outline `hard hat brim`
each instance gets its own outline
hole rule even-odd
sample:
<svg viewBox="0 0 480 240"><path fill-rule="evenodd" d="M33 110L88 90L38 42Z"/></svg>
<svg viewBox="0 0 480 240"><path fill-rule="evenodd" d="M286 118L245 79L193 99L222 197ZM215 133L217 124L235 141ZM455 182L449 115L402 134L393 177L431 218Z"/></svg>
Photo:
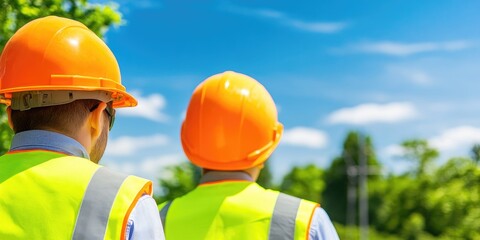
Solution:
<svg viewBox="0 0 480 240"><path fill-rule="evenodd" d="M53 77L58 85L59 81L64 81L62 85L33 86L23 87L17 87L4 89L0 91L2 98L0 102L9 106L12 93L16 92L37 91L67 90L88 91L102 91L111 92L113 101L113 108L132 107L137 106L138 102L133 96L125 91L125 87L111 80L107 79L93 79L98 81L93 81L92 82L92 78L88 78L79 76L57 77L51 76L53 81Z"/></svg>

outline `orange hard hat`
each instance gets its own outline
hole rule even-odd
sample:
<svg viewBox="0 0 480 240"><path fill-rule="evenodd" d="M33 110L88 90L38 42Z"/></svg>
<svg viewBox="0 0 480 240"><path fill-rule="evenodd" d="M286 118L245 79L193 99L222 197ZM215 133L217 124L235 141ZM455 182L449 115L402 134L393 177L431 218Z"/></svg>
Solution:
<svg viewBox="0 0 480 240"><path fill-rule="evenodd" d="M119 67L115 57L106 44L82 23L69 19L53 16L49 16L31 21L18 30L7 43L0 58L0 102L10 106L14 93L34 91L78 91L82 92L101 91L110 95L114 107L128 107L137 105L137 100L126 92L126 88L121 83L121 77Z"/></svg>
<svg viewBox="0 0 480 240"><path fill-rule="evenodd" d="M276 106L271 96L263 86L251 77L230 71L209 77L195 89L191 98L181 130L181 139L183 148L189 160L193 163L203 168L217 170L242 170L256 166L266 161L278 144L283 131L283 125L278 122Z"/></svg>

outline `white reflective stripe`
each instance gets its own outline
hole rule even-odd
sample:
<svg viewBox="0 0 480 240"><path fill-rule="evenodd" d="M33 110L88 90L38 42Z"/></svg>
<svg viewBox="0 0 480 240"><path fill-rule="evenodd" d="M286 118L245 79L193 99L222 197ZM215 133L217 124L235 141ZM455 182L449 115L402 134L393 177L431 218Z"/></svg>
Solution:
<svg viewBox="0 0 480 240"><path fill-rule="evenodd" d="M269 240L294 240L296 217L297 213L300 205L301 199L281 193L280 193L277 199L274 209L271 221L269 235Z"/></svg>
<svg viewBox="0 0 480 240"><path fill-rule="evenodd" d="M169 209L173 201L168 201L166 205L161 209L159 213L160 215L161 220L164 231L165 233L166 225L166 217Z"/></svg>
<svg viewBox="0 0 480 240"><path fill-rule="evenodd" d="M72 240L83 240L87 239L92 240L99 240L104 238L111 209L121 185L128 176L126 175L114 172L104 167L102 167L97 169L89 183L86 191L78 214L73 236Z"/></svg>

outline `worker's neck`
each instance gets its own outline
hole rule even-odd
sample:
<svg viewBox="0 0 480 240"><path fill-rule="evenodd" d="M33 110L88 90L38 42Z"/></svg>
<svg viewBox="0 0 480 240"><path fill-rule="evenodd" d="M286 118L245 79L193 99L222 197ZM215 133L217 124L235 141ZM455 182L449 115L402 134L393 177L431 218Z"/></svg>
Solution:
<svg viewBox="0 0 480 240"><path fill-rule="evenodd" d="M206 169L202 169L202 173L203 175L202 179L211 179L228 180L226 179L233 180L237 179L242 180L255 181L258 179L260 172L263 167L263 163L261 166L256 166L251 168L240 170L228 171L218 170Z"/></svg>
<svg viewBox="0 0 480 240"><path fill-rule="evenodd" d="M252 178L247 172L243 171L225 171L209 170L205 171L205 169L201 178L200 181L201 184L206 183L216 182L223 181L248 181L253 182L257 179Z"/></svg>

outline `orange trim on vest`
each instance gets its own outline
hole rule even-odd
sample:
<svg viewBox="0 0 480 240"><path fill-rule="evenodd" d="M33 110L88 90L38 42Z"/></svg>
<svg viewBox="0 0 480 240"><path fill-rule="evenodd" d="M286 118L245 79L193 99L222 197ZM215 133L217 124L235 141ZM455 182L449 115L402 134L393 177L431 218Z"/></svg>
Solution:
<svg viewBox="0 0 480 240"><path fill-rule="evenodd" d="M125 239L126 229L131 212L136 205L138 201L145 193L149 195L151 195L153 190L152 182L147 182L143 187L141 191L138 192L134 200L127 211L123 221L121 233L121 240Z"/></svg>
<svg viewBox="0 0 480 240"><path fill-rule="evenodd" d="M209 182L202 183L197 186L204 186L209 185L222 183L229 182L251 182L247 180L243 180L240 179L236 180L221 180Z"/></svg>
<svg viewBox="0 0 480 240"><path fill-rule="evenodd" d="M28 149L26 150L17 150L9 151L5 154L11 154L22 153L35 151L39 151L55 153L61 154L66 156L70 156L68 155L67 154L63 152L59 152L51 150L41 149Z"/></svg>
<svg viewBox="0 0 480 240"><path fill-rule="evenodd" d="M320 208L320 204L318 204L312 209L312 213L310 215L309 224L308 222L306 233L306 238L304 238L308 240L310 239L310 235L309 233L313 217L314 213L317 208Z"/></svg>

